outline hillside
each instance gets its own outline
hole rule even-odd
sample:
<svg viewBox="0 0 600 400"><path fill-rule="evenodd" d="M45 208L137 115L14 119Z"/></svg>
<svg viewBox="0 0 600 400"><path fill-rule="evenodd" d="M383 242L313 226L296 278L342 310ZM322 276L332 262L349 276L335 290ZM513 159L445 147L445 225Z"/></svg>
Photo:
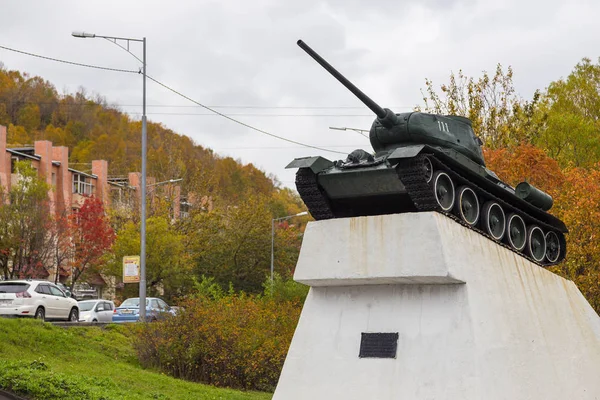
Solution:
<svg viewBox="0 0 600 400"><path fill-rule="evenodd" d="M104 329L96 327L63 328L33 320L16 320L0 319L0 389L10 391L31 399L58 399L62 400L103 399L213 399L254 400L271 399L271 394L220 389L204 385L178 380L157 372L142 369L138 363L128 335L129 327L112 325Z"/></svg>
<svg viewBox="0 0 600 400"><path fill-rule="evenodd" d="M109 161L109 176L120 176L141 169L141 122L132 120L128 115L111 106L102 97L91 98L82 88L75 94L59 94L53 84L38 76L32 77L25 73L5 69L0 62L0 125L8 126L8 144L14 146L31 144L36 140L50 140L56 145L69 147L70 164L85 172L93 159L103 159ZM211 150L196 144L188 137L178 134L159 124L148 122L148 176L154 176L159 181L180 177L184 178L184 192L191 191L213 197L217 204L228 205L237 203L251 193L271 197L281 192L285 194L286 202L299 203L290 190L280 189L273 180L251 164L242 165L231 158L220 157Z"/></svg>

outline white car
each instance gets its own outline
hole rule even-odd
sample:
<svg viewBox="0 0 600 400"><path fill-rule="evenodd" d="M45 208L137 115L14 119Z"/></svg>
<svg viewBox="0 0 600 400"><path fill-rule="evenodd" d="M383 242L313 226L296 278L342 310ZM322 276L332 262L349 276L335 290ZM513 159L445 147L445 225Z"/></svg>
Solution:
<svg viewBox="0 0 600 400"><path fill-rule="evenodd" d="M96 323L94 322L108 323L112 322L112 317L115 309L114 302L107 300L98 299L96 300L87 300L79 301L78 304L80 312L79 319L80 322L89 322Z"/></svg>
<svg viewBox="0 0 600 400"><path fill-rule="evenodd" d="M47 320L64 320L76 322L79 320L79 308L76 300L69 297L60 289L51 282L38 280L11 280L9 281L0 281L0 316L34 317L38 319Z"/></svg>

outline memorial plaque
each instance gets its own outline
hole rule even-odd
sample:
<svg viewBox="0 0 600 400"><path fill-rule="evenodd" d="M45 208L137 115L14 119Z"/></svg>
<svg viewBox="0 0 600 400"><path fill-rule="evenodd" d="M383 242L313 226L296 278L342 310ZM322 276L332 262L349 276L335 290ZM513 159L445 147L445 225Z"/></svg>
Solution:
<svg viewBox="0 0 600 400"><path fill-rule="evenodd" d="M361 358L396 358L398 336L399 336L397 332L393 333L363 333L361 335L361 342L359 356Z"/></svg>

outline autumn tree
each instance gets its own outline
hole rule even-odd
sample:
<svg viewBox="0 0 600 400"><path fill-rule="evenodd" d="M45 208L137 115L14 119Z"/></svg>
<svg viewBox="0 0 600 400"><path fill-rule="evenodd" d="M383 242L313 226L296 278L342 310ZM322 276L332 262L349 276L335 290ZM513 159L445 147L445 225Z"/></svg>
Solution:
<svg viewBox="0 0 600 400"><path fill-rule="evenodd" d="M50 262L54 267L55 271L55 283L58 283L62 272L65 276L67 273L67 267L74 255L74 248L71 235L72 223L72 219L66 210L55 214L52 218L48 232L47 230L48 240L52 248Z"/></svg>
<svg viewBox="0 0 600 400"><path fill-rule="evenodd" d="M49 211L48 192L49 188L47 184L37 176L37 172L28 161L15 162L15 170L18 178L11 187L9 193L3 193L5 197L0 205L0 267L5 279L46 277L48 273L44 268L47 264L51 253L52 245L47 233L52 223Z"/></svg>
<svg viewBox="0 0 600 400"><path fill-rule="evenodd" d="M587 299L597 311L600 311L600 235L598 231L597 222L600 218L600 163L591 168L570 168L565 171L565 181L560 192L555 199L556 204L553 212L564 221L569 230L568 238L568 251L566 260L552 270L570 279L574 280Z"/></svg>
<svg viewBox="0 0 600 400"><path fill-rule="evenodd" d="M261 292L263 281L269 276L271 248L271 222L274 217L269 211L269 200L258 195L247 199L245 203L224 209L218 209L212 212L196 214L190 221L184 221L182 229L186 232L186 246L192 257L196 275L199 279L203 276L213 276L216 282L226 289L231 282L234 289L252 293ZM301 241L301 227L286 222L277 225L275 253L275 271L287 277L295 266Z"/></svg>
<svg viewBox="0 0 600 400"><path fill-rule="evenodd" d="M488 167L497 173L501 179L513 185L523 180L527 180L553 196L555 206L549 211L563 221L569 230L567 236L567 252L566 259L558 265L550 268L551 270L566 278L574 281L596 311L600 312L600 243L596 221L600 220L600 164L590 168L569 168L561 170L557 161L549 157L542 149L529 145L522 145L508 151L507 149L485 150Z"/></svg>
<svg viewBox="0 0 600 400"><path fill-rule="evenodd" d="M191 288L191 271L192 267L184 248L184 238L170 222L169 216L155 216L147 219L146 240L146 271L147 287L149 295L159 295L164 290L166 300L171 300L175 297L187 294L187 290ZM138 255L140 250L140 231L138 223L131 221L123 226L118 235L115 244L111 262L112 274L122 278L122 260L124 256ZM138 285L128 285L125 289L125 295L133 295L138 292Z"/></svg>
<svg viewBox="0 0 600 400"><path fill-rule="evenodd" d="M498 63L495 73L491 75L484 71L482 76L478 79L466 76L460 69L457 75L452 72L448 83L440 85L439 92L431 80L425 79L426 87L423 93L424 106L423 111L438 114L457 115L467 117L472 121L474 131L483 141L487 147L494 148L510 146L530 141L538 129L540 122L540 115L537 110L540 94L536 92L531 101L525 101L516 94L513 82L513 72L510 66L506 70Z"/></svg>
<svg viewBox="0 0 600 400"><path fill-rule="evenodd" d="M546 150L551 157L557 160L564 167L569 165L585 167L595 165L600 159L600 58L598 63L594 64L590 59L584 58L566 79L562 79L552 82L543 96L540 106L544 121L542 128L535 137L535 143Z"/></svg>
<svg viewBox="0 0 600 400"><path fill-rule="evenodd" d="M564 176L558 163L550 157L541 149L530 144L523 144L510 149L506 148L490 149L484 148L484 156L488 168L495 172L502 180L514 186L523 181L527 181L539 188L553 195L557 195L561 190L564 180Z"/></svg>
<svg viewBox="0 0 600 400"><path fill-rule="evenodd" d="M79 209L71 215L71 238L74 249L74 254L72 262L72 277L71 291L75 284L84 273L89 272L96 272L102 261L103 257L111 248L115 239L115 234L104 211L104 206L102 200L94 197L86 197L83 203Z"/></svg>

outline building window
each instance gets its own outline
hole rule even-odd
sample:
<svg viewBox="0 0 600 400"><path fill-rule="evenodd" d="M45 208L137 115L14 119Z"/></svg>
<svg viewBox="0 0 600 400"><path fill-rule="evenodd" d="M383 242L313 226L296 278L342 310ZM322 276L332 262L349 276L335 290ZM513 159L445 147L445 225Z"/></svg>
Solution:
<svg viewBox="0 0 600 400"><path fill-rule="evenodd" d="M84 195L93 195L93 186L91 182L89 182L89 178L87 178L83 175L79 174L73 174L73 193Z"/></svg>
<svg viewBox="0 0 600 400"><path fill-rule="evenodd" d="M188 218L191 206L191 204L187 201L187 197L182 197L180 203L180 218L183 219Z"/></svg>
<svg viewBox="0 0 600 400"><path fill-rule="evenodd" d="M56 187L56 174L54 173L52 173L52 186L55 187Z"/></svg>
<svg viewBox="0 0 600 400"><path fill-rule="evenodd" d="M11 159L11 174L15 174L16 172L16 165L15 165L19 160L19 158L14 156L12 156Z"/></svg>

